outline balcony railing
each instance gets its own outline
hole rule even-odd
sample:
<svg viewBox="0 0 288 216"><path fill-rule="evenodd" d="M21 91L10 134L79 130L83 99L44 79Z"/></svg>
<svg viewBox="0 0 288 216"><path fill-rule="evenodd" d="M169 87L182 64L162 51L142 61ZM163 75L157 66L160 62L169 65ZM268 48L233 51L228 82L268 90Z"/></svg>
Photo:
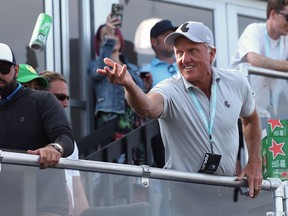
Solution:
<svg viewBox="0 0 288 216"><path fill-rule="evenodd" d="M263 180L261 193L255 200L243 195L238 196L238 202L233 202L233 188L247 189L247 181L236 181L234 176L221 176L192 173L156 168L151 166L153 159L151 152L151 139L159 133L158 121L153 120L119 140L112 142L108 141L115 130L108 125L100 131L96 131L88 137L84 138L78 142L81 158L86 159L76 161L62 158L56 168L39 169L38 156L32 155L1 151L0 194L0 206L1 215L16 215L33 216L44 210L57 211L57 208L50 203L58 197L63 197L63 192L55 190L59 185L63 186L63 182L45 189L47 178L53 176L62 176L65 169L79 170L81 179L89 205L89 209L82 213L81 216L95 215L99 216L104 215L145 215L162 216L171 215L170 208L169 187L176 182L183 188L187 188L191 186L198 188L205 195L202 185L209 186L213 190L217 191L217 195L222 196L225 190L231 197L226 204L230 208L226 215L232 215L240 202L245 202L248 215L262 216L269 211L277 211L281 212L288 211L288 190L285 182L273 178ZM243 69L249 77L253 75L269 77L286 81L288 77L285 73L247 66ZM275 118L287 118L287 99L281 98L286 90L285 82L280 82L284 85L278 91L281 96L276 105L277 107ZM137 166L133 165L132 151L143 144L145 159L143 165ZM126 164L114 163L124 154ZM259 94L254 96L264 100L268 99ZM39 184L40 178L45 179ZM78 203L78 198L73 200ZM215 216L219 216L215 211Z"/></svg>
<svg viewBox="0 0 288 216"><path fill-rule="evenodd" d="M2 201L8 198L11 202L0 202L1 215L11 215L8 210L18 210L22 216L35 216L39 214L39 209L46 209L41 200L44 196L46 201L52 198L60 197L64 194L53 192L53 187L43 190L47 182L43 181L39 184L38 179L44 176L54 175L59 176L64 169L71 169L81 171L81 178L85 190L85 194L89 201L89 209L82 215L89 215L89 211L94 212L105 209L110 212L117 209L118 214L110 214L124 216L124 211L129 210L131 207L143 209L136 215L151 215L155 216L169 215L168 184L175 182L179 182L184 188L189 185L193 185L197 187L203 185L212 185L211 187L221 188L221 191L226 191L227 188L240 187L245 188L247 184L246 180L236 181L234 177L182 172L151 167L145 165L139 166L83 160L76 161L62 158L56 168L39 169L38 156L32 155L1 151L1 166L0 181L7 180L5 186L0 183L0 189L1 193L0 198ZM262 182L262 191L257 199L252 199L242 195L238 198L250 203L246 208L252 215L264 215L268 211L284 211L287 206L287 193L286 184L278 179L267 179ZM231 216L238 203L233 203L231 192L231 201L226 204L231 206L231 211L226 214ZM53 208L50 206L49 211L53 212ZM39 194L39 191L45 192L45 194ZM50 202L45 202L48 206ZM93 215L103 215L99 213ZM19 193L11 193L16 191Z"/></svg>

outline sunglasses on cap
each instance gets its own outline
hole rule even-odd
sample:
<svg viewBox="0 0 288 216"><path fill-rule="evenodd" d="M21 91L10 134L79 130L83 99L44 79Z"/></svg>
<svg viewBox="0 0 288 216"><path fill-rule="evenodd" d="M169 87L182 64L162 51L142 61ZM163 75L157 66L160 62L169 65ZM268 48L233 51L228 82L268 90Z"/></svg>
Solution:
<svg viewBox="0 0 288 216"><path fill-rule="evenodd" d="M70 98L71 97L64 95L66 94L61 94L53 93L58 100L60 101L64 101L65 99L69 100Z"/></svg>
<svg viewBox="0 0 288 216"><path fill-rule="evenodd" d="M12 66L13 66L15 65L11 64L3 63L5 64L0 64L0 73L4 75L5 75L9 74Z"/></svg>
<svg viewBox="0 0 288 216"><path fill-rule="evenodd" d="M284 16L285 17L287 22L288 22L288 14L286 14L280 11L278 11L276 12Z"/></svg>
<svg viewBox="0 0 288 216"><path fill-rule="evenodd" d="M168 69L168 72L172 74L176 73L176 71L173 65L169 65L167 69Z"/></svg>

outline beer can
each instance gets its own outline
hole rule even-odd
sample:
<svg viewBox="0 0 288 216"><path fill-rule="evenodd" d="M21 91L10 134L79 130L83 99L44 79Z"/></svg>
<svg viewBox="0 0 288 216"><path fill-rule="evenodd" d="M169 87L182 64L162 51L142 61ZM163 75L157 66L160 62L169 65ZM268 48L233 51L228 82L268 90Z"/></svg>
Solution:
<svg viewBox="0 0 288 216"><path fill-rule="evenodd" d="M38 17L33 31L31 39L29 45L30 48L36 51L42 51L45 47L48 35L52 25L52 17L49 15L45 13L41 13Z"/></svg>

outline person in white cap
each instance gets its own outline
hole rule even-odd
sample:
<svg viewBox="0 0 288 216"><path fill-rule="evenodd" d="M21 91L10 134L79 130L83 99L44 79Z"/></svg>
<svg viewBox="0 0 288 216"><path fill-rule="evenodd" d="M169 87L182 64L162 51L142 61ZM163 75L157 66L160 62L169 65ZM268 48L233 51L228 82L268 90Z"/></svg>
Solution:
<svg viewBox="0 0 288 216"><path fill-rule="evenodd" d="M60 104L52 94L45 91L35 91L28 88L24 88L17 80L19 66L15 61L12 51L8 45L0 42L0 138L1 136L0 148L8 151L15 150L34 155L39 155L39 163L41 168L52 167L57 165L61 157L67 157L73 152L74 146L74 141L68 117ZM50 216L68 215L68 200L66 192L66 185L65 174L63 170L51 169L36 169L35 176L37 208L35 215L47 215L48 212ZM19 185L23 184L21 175L16 178L8 174L6 175L1 172L0 184L1 190L5 195L0 197L0 208L3 215L23 215L22 205L18 201L23 203L22 190L19 190Z"/></svg>
<svg viewBox="0 0 288 216"><path fill-rule="evenodd" d="M148 94L143 93L133 81L125 65L121 66L109 58L104 59L107 66L102 69L98 69L98 72L108 77L111 82L124 86L129 105L139 114L151 118L158 118L162 137L166 151L166 161L165 168L173 169L181 171L233 176L236 171L236 163L238 148L238 131L237 122L240 115L242 119L245 139L248 147L249 161L235 180L239 180L247 177L250 197L255 197L260 193L262 183L261 146L261 134L259 118L255 106L252 90L246 78L240 74L222 70L212 67L216 54L213 35L210 29L201 22L187 21L178 27L176 31L168 35L165 39L165 43L173 45L179 72L174 76L163 81L152 88ZM197 186L180 184L174 192L175 186L171 190L171 199L175 198L171 203L174 215L190 215L186 213L193 211L193 215L211 215L215 212L223 212L223 216L228 214L224 211L230 200L225 195L227 190L231 192L229 196L232 203L232 191L210 185L208 190L204 187L205 193ZM244 208L240 208L238 212L235 207L233 215L245 215ZM204 212L197 214L199 208ZM211 206L207 207L207 199Z"/></svg>

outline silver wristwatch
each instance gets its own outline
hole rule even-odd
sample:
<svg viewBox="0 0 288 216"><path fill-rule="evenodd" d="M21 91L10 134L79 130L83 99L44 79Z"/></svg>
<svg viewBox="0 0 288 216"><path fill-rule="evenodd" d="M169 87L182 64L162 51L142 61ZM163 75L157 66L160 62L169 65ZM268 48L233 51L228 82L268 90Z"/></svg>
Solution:
<svg viewBox="0 0 288 216"><path fill-rule="evenodd" d="M58 152L62 154L64 151L63 147L59 144L57 143L50 143L52 144L48 144L54 147Z"/></svg>

